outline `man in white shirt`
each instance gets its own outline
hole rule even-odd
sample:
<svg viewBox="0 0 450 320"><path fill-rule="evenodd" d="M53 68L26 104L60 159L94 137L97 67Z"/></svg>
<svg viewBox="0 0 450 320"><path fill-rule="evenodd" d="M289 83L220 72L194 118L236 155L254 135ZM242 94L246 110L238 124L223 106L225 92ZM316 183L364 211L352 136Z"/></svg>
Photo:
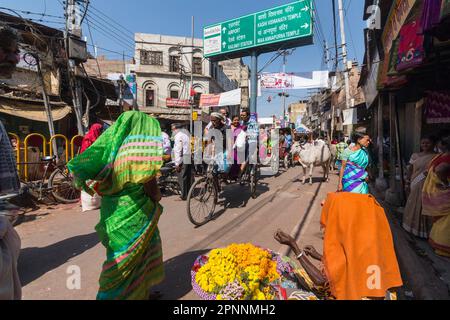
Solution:
<svg viewBox="0 0 450 320"><path fill-rule="evenodd" d="M178 179L181 191L181 198L183 201L186 200L192 184L192 172L191 149L191 141L189 132L183 128L182 124L172 124L171 128L174 135L174 139L173 158L178 174Z"/></svg>

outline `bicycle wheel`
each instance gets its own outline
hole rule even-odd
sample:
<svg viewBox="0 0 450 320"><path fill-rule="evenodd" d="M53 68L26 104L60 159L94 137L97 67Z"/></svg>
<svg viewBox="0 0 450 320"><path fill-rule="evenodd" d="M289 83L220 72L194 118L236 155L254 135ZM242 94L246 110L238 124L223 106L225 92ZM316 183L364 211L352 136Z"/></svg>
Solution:
<svg viewBox="0 0 450 320"><path fill-rule="evenodd" d="M81 195L80 191L74 188L73 183L73 179L69 174L65 172L60 169L56 169L51 175L49 179L48 184L52 194L56 200L62 203L68 204L77 203L80 199Z"/></svg>
<svg viewBox="0 0 450 320"><path fill-rule="evenodd" d="M191 188L188 194L187 203L187 212L189 220L196 226L201 226L208 222L211 218L214 213L217 202L218 197L218 193L212 179L204 177L195 182Z"/></svg>

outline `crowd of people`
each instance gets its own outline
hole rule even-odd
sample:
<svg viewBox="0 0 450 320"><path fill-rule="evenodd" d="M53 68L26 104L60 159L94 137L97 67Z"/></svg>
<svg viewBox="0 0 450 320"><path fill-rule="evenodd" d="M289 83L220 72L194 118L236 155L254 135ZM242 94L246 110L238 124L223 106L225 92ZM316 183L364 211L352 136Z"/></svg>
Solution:
<svg viewBox="0 0 450 320"><path fill-rule="evenodd" d="M146 298L151 296L147 289L163 278L161 245L157 224L163 208L159 205L160 196L155 177L165 155L172 149L172 158L179 174L182 200L186 199L192 181L191 146L191 137L181 124L172 124L173 149L169 137L161 132L157 121L139 112L132 112L123 114L104 137L71 162L69 167L83 188L90 179L97 181L96 186L90 188L103 195L101 221L96 228L107 250L107 256L100 281L99 299ZM306 283L313 282L308 288L325 298L348 299L395 299L395 289L402 285L391 233L384 211L369 192L367 168L371 159L368 149L371 142L370 136L362 131L356 131L347 143L342 139L336 142L336 165L340 168L337 192L328 195L324 205L321 224L324 230L324 256L319 254L310 245L301 250L290 236L278 230L276 237L278 241L291 247L308 276ZM409 231L417 230L421 236L431 234L430 241L438 254L448 254L450 245L448 212L449 150L449 135L443 135L439 144L440 155L434 152L435 142L430 138L422 140L422 153L414 154L411 160L410 187L411 192L404 218L404 225ZM227 129L231 129L235 143L247 129L249 114L246 110L229 120L226 109L211 113L211 121L204 132L213 146L217 137L209 134L217 130L225 137ZM234 149L233 164L227 164L226 142L223 138L223 163L216 168L222 172L238 174L244 169L245 164L238 164L238 151ZM371 264L382 266L380 276L384 279L382 287L367 288L364 270ZM280 144L289 146L296 137L295 132L282 130ZM130 199L142 193L147 195L146 204L141 204L137 207L131 205ZM141 222L133 229L129 224L120 224L120 228L107 224L123 220L132 221L139 218ZM316 269L307 256L321 260L324 264L324 270ZM154 258L152 268L142 269L150 254ZM339 266L341 259L350 259L344 270ZM100 142L110 140L119 135L113 145ZM133 152L139 152L140 161L134 162ZM147 172L142 172L142 156L146 162ZM162 147L160 156L154 156L158 146ZM352 229L344 232L339 225ZM102 164L97 159L110 159ZM143 149L147 149L149 153L146 158ZM368 214L361 217L361 210ZM126 206L116 206L119 202ZM125 126L127 130L119 129Z"/></svg>
<svg viewBox="0 0 450 320"><path fill-rule="evenodd" d="M163 256L158 224L164 208L160 205L161 195L157 182L157 175L164 162L170 160L174 161L180 179L181 197L185 201L192 183L191 137L181 124L171 124L173 142L168 134L161 131L160 123L152 117L139 111L129 111L122 114L113 125L106 130L99 124L94 124L84 138L81 153L67 164L77 187L92 196L101 195L100 220L95 229L107 253L99 281L98 299L146 299L158 297L149 290L164 279ZM402 285L390 229L383 209L369 193L368 176L370 136L357 130L352 136L350 145L343 140L336 141L336 164L339 169L339 184L336 193L329 194L323 206L321 225L324 229L324 256L310 246L300 249L293 238L279 230L275 237L280 243L290 246L312 283L311 290L322 290L323 296L339 299L389 298L392 290ZM450 133L442 133L438 142L432 137L422 139L421 152L411 156L407 182L409 195L403 220L404 229L420 237L428 238L437 254L450 256ZM21 289L17 268L18 257L20 252L20 238L6 217L0 215L0 299L21 299ZM231 129L235 146L241 144L248 150L246 135L250 122L250 112L244 109L240 115L229 118L228 110L222 109L211 114L211 121L205 129L208 144L217 148L217 138L213 133L218 131L226 137L226 130ZM20 187L13 149L4 126L0 121L0 194L17 193ZM8 28L0 27L0 76L9 77L19 61L18 56L17 35ZM239 158L238 148L234 148L233 161L228 163L226 139L223 139L221 158L216 169L224 173L229 173L238 178L245 170L247 164ZM368 267L380 267L381 285L367 286ZM282 130L280 142L288 151L296 137L296 131ZM307 256L324 261L324 271L315 268ZM266 148L272 148L269 133L261 131Z"/></svg>

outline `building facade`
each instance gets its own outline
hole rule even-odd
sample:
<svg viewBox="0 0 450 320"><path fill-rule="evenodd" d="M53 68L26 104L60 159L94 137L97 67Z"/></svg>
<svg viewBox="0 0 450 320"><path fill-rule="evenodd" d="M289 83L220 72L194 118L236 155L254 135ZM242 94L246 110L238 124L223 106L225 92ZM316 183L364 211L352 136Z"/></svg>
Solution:
<svg viewBox="0 0 450 320"><path fill-rule="evenodd" d="M96 58L88 59L84 66L89 76L103 78L108 78L108 74L126 74L126 65L132 64L132 60L126 60L108 59L105 55L101 55Z"/></svg>
<svg viewBox="0 0 450 320"><path fill-rule="evenodd" d="M232 80L236 81L241 89L241 109L249 109L249 87L250 71L249 67L245 65L241 59L231 59L219 62L219 66L220 66L227 77Z"/></svg>
<svg viewBox="0 0 450 320"><path fill-rule="evenodd" d="M349 62L348 71L349 69L350 103L347 109L344 82L344 76L343 72L339 72L330 79L330 88L320 91L313 95L307 103L307 108L306 116L302 121L305 125L317 133L330 138L343 135L349 137L354 129L360 126L365 125L368 120L366 114L366 108L364 92L358 85L360 80L361 72L357 62Z"/></svg>
<svg viewBox="0 0 450 320"><path fill-rule="evenodd" d="M190 120L190 97L193 96L193 102L196 113L202 112L198 108L201 94L214 94L233 90L239 87L238 81L230 79L224 72L222 67L216 63L211 63L203 57L203 39L194 39L194 45L192 49L192 38L184 37L136 33L135 38L135 64L128 67L128 71L136 74L137 94L137 104L141 111L151 114L160 119L186 121ZM190 83L191 71L193 71L193 84ZM237 69L241 68L239 61L235 63Z"/></svg>
<svg viewBox="0 0 450 320"><path fill-rule="evenodd" d="M290 123L294 123L295 124L297 123L299 119L302 119L306 116L307 112L307 105L308 101L306 100L302 100L304 101L300 101L297 103L290 104L288 108Z"/></svg>

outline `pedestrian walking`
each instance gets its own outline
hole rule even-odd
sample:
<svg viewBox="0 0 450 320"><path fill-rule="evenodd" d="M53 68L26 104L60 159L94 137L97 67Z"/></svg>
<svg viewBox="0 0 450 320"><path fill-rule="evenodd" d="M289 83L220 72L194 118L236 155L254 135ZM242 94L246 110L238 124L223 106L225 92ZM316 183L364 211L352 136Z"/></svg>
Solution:
<svg viewBox="0 0 450 320"><path fill-rule="evenodd" d="M366 170L369 164L369 155L367 149L370 143L370 136L361 132L355 132L352 136L352 140L353 146L346 149L342 155L342 166L340 171L338 191L357 193L362 194L369 194L369 189L368 183L369 176Z"/></svg>
<svg viewBox="0 0 450 320"><path fill-rule="evenodd" d="M425 182L428 169L431 162L436 156L436 153L434 152L435 144L434 138L423 138L421 141L421 152L412 154L409 164L407 176L406 185L409 190L409 194L406 206L405 207L402 226L408 232L418 237L424 238L428 238L432 223L431 218L423 215L422 212L422 190Z"/></svg>
<svg viewBox="0 0 450 320"><path fill-rule="evenodd" d="M335 166L337 167L338 171L340 171L342 166L342 157L344 153L344 152L348 145L345 142L345 137L341 137L339 142L336 146L336 161Z"/></svg>
<svg viewBox="0 0 450 320"><path fill-rule="evenodd" d="M149 288L163 281L164 274L161 239L158 228L158 222L163 210L159 203L161 196L157 184L156 175L162 164L162 140L160 127L158 121L142 112L130 111L122 114L116 122L96 140L94 144L83 153L68 163L68 168L73 175L76 186L90 192L94 191L102 196L102 203L100 215L100 221L96 227L97 234L107 250L107 257L102 269L99 282L100 287L96 299L105 300L141 300L150 298ZM87 188L86 183L90 180L96 181L92 188Z"/></svg>
<svg viewBox="0 0 450 320"><path fill-rule="evenodd" d="M89 131L83 138L80 151L80 155L82 153L92 145L98 138L102 133L103 131L103 126L100 124L96 123L91 126L91 127Z"/></svg>
<svg viewBox="0 0 450 320"><path fill-rule="evenodd" d="M191 187L193 182L192 179L192 174L191 147L191 143L190 134L185 130L183 130L183 126L180 124L172 124L172 131L174 134L174 146L173 150L174 158L174 162L177 169L178 175L178 179L180 187L181 193L181 198L184 202L186 200Z"/></svg>
<svg viewBox="0 0 450 320"><path fill-rule="evenodd" d="M432 160L428 172L427 178L424 185L422 193L423 214L427 216L432 217L434 222L430 234L429 241L436 253L443 256L450 257L450 168L450 132L446 132L440 135L442 137L439 144L439 148L442 153Z"/></svg>
<svg viewBox="0 0 450 320"><path fill-rule="evenodd" d="M103 131L103 125L96 123L91 126L91 127L88 133L84 137L81 145L80 154L84 153L91 145L95 143L95 141L99 138ZM101 207L101 197L97 194L92 195L83 190L81 192L81 200L82 212L97 210Z"/></svg>

